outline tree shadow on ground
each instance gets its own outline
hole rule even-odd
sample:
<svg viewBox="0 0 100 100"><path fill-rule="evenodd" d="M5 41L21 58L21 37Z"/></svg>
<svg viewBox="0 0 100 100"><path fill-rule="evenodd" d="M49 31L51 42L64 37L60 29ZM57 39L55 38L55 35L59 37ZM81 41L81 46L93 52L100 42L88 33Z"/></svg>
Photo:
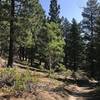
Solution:
<svg viewBox="0 0 100 100"><path fill-rule="evenodd" d="M98 83L93 83L88 81L90 80L79 79L81 80L66 79L68 80L61 79L57 79L66 83L65 84L65 85L58 87L52 90L53 91L54 91L60 94L61 95L66 95L67 97L71 96L76 98L78 98L74 100L100 100L100 91L97 91L96 89L96 85L97 87ZM73 91L73 89L69 89L70 85L67 84L73 84L71 85L76 86L82 90L80 91L78 91L74 89ZM67 87L67 88L64 87L68 86ZM69 98L68 100L70 100Z"/></svg>

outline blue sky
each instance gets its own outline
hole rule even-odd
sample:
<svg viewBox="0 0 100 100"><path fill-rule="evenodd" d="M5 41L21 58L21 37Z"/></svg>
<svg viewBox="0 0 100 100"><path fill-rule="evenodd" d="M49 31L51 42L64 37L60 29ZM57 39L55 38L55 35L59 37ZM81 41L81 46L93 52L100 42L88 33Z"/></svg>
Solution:
<svg viewBox="0 0 100 100"><path fill-rule="evenodd" d="M61 8L60 12L60 16L64 16L64 17L68 18L69 21L73 20L71 19L74 18L79 22L82 18L81 14L83 10L83 8L86 4L87 0L58 0L58 4L60 4L60 8ZM42 5L46 13L47 14L48 14L49 8L50 0L40 0L40 2Z"/></svg>

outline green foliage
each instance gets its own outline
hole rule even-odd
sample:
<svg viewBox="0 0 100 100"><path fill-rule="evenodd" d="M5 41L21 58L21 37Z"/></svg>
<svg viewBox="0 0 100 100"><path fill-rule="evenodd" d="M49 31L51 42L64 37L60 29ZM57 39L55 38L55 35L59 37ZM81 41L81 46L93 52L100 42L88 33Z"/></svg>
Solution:
<svg viewBox="0 0 100 100"><path fill-rule="evenodd" d="M62 73L67 71L66 67L64 66L66 65L60 64L59 63L59 68L58 66L57 71L62 72Z"/></svg>
<svg viewBox="0 0 100 100"><path fill-rule="evenodd" d="M87 40L90 40L90 36L95 33L94 32L95 27L94 26L96 22L96 19L99 14L99 5L98 0L88 0L86 6L85 8L84 6L84 9L82 13L83 18L82 22L83 30L85 33ZM93 32L92 34L90 33ZM87 32L87 30L88 30L88 31Z"/></svg>
<svg viewBox="0 0 100 100"><path fill-rule="evenodd" d="M48 69L48 77L54 79L55 77L55 73L54 69L50 69L49 71Z"/></svg>
<svg viewBox="0 0 100 100"><path fill-rule="evenodd" d="M83 63L86 65L86 70L87 72L91 72L91 75L93 75L98 79L99 79L100 73L100 67L99 69L100 61L100 38L99 40L100 34L100 18L97 19L99 12L99 6L97 0L87 0L87 4L82 13L83 18L82 22L78 24L75 19L73 19L71 24L67 19L68 18L62 18L62 23L59 16L60 11L60 7L57 0L51 0L50 4L49 15L48 19L47 20L43 9L41 5L38 0L4 0L0 0L0 55L6 56L10 55L9 58L10 59L8 62L12 63L13 59L11 58L17 58L13 60L17 60L24 60L20 63L33 66L38 64L40 70L45 70L49 69L48 73L52 76L55 72L57 70L64 74L68 75L72 73L71 69L72 70L77 71L78 67L84 66ZM0 81L4 83L0 85L7 86L12 86L17 90L23 90L26 88L26 84L31 82L29 82L29 80L31 81L31 77L30 72L20 73L22 74L17 74L16 70L14 69L6 69L1 72ZM75 73L79 76L81 76L80 71ZM11 13L11 7L13 8L14 5L13 13ZM81 33L81 23L83 29ZM67 66L70 70L66 70ZM11 4L12 1L16 4ZM9 48L10 44L13 45ZM11 49L12 52L8 53ZM13 53L14 54L16 55L13 57Z"/></svg>
<svg viewBox="0 0 100 100"><path fill-rule="evenodd" d="M60 12L60 7L57 2L57 0L51 0L50 5L49 16L50 14L50 21L57 23L60 22L59 14Z"/></svg>
<svg viewBox="0 0 100 100"><path fill-rule="evenodd" d="M59 25L53 22L49 23L47 23L47 33L49 34L47 34L49 38L48 37L48 41L45 54L46 54L46 56L49 62L49 64L52 64L49 66L53 67L54 62L56 64L58 64L61 60L62 62L64 54L63 50L64 44L65 44L63 38L62 37L62 33L59 27Z"/></svg>
<svg viewBox="0 0 100 100"><path fill-rule="evenodd" d="M9 85L12 86L14 83L15 76L14 76L15 75L15 69L6 68L6 69L0 71L0 84L2 87L6 85ZM4 85L2 86L2 85Z"/></svg>
<svg viewBox="0 0 100 100"><path fill-rule="evenodd" d="M14 46L13 49L15 49L14 52L18 52L18 50L20 47L29 48L34 48L37 44L37 35L40 34L40 29L41 29L44 22L45 16L44 12L41 5L40 4L38 0L19 0L21 1L17 0L14 0L15 5L14 8L14 13L15 17L13 21L14 21L13 25L14 31L12 35L10 35L14 37L14 44L13 42ZM11 16L10 13L11 12L9 8L11 7L11 2L8 0L4 0L6 1L2 1L2 6L0 6L1 7L0 12L1 13L3 14L0 14L0 18L4 18L2 19L0 19L0 51L3 51L0 53L8 54L9 49L10 50L8 46L9 46L10 31L10 27L11 28L9 24L10 24L10 19L12 18L8 16ZM29 54L28 54L29 56L31 55ZM5 16L7 17L4 17Z"/></svg>
<svg viewBox="0 0 100 100"><path fill-rule="evenodd" d="M81 65L82 61L83 46L83 43L80 30L79 26L76 21L77 20L73 19L72 22L70 29L70 31L67 35L66 37L67 37L65 40L66 43L65 48L65 65L69 67L71 69L75 71L76 71L79 66Z"/></svg>
<svg viewBox="0 0 100 100"><path fill-rule="evenodd" d="M14 85L14 89L17 91L25 91L27 88L28 82L31 82L32 80L31 74L30 73L26 71L25 73L21 73L20 75L20 73L16 73L16 75L15 80L16 78Z"/></svg>
<svg viewBox="0 0 100 100"><path fill-rule="evenodd" d="M6 68L0 71L0 87L1 87L3 92L14 93L22 92L20 93L22 93L26 91L27 92L28 92L32 91L33 87L31 86L35 83L39 81L38 80L37 78L32 76L31 72L27 69L26 71L20 72L15 68L10 69L12 68Z"/></svg>
<svg viewBox="0 0 100 100"><path fill-rule="evenodd" d="M95 32L96 20L99 15L100 10L99 9L100 6L99 5L98 0L88 0L87 3L86 8L85 6L83 13L82 11L83 20L82 21L83 31L85 34L84 38L86 45L85 51L86 57L86 66L88 66L89 71L88 71L90 74L90 76L95 77L95 72L94 74L95 66L95 56L96 58L95 53L95 43L94 45L95 41L95 37L96 33Z"/></svg>
<svg viewBox="0 0 100 100"><path fill-rule="evenodd" d="M60 28L59 29L59 24L52 22L48 23L45 23L44 27L41 29L41 34L38 35L38 39L37 43L38 49L37 49L39 54L39 58L47 62L48 64L47 68L48 66L50 69L50 65L53 69L58 63L63 61L64 54L63 49L65 42L64 44L64 40L62 36L62 32Z"/></svg>
<svg viewBox="0 0 100 100"><path fill-rule="evenodd" d="M38 0L26 0L26 2L23 2L23 0L22 0L21 4L22 2L23 7L22 8L24 9L21 9L21 13L18 17L19 20L18 21L17 26L18 30L17 28L18 33L17 31L18 36L16 40L16 41L19 47L20 46L28 48L31 48L35 46L36 45L37 37L38 33L39 33L43 23L45 17L44 12L41 6L42 5L40 5ZM30 10L27 10L28 9Z"/></svg>
<svg viewBox="0 0 100 100"><path fill-rule="evenodd" d="M95 39L95 44L94 42L95 46L95 71L94 69L95 73L95 77L100 80L100 76L99 78L100 74L100 66L99 68L100 62L100 17L98 17L96 23L96 28L95 26L96 30L95 29L96 34Z"/></svg>
<svg viewBox="0 0 100 100"><path fill-rule="evenodd" d="M67 39L67 36L70 32L71 24L68 20L67 18L62 18L62 29L64 38Z"/></svg>
<svg viewBox="0 0 100 100"><path fill-rule="evenodd" d="M66 77L71 76L73 72L71 70L67 69L66 73L65 71L64 74Z"/></svg>

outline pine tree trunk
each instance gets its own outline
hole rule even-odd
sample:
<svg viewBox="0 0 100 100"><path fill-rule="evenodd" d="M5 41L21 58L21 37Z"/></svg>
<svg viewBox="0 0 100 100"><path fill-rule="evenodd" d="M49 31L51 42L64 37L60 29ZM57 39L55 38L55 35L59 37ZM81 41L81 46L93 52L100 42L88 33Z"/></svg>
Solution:
<svg viewBox="0 0 100 100"><path fill-rule="evenodd" d="M14 48L13 44L14 40L13 34L14 36L14 6L15 8L14 0L11 0L11 14L10 27L10 37L9 50L9 54L7 67L12 67L13 63L13 46Z"/></svg>
<svg viewBox="0 0 100 100"><path fill-rule="evenodd" d="M50 57L49 55L49 73L51 76L52 64L51 55Z"/></svg>
<svg viewBox="0 0 100 100"><path fill-rule="evenodd" d="M91 77L94 77L94 50L93 46L94 42L94 35L93 22L93 14L91 12L91 46L90 44L91 48L91 53L90 51L91 57L91 63L90 61L91 65L90 63L91 73Z"/></svg>
<svg viewBox="0 0 100 100"><path fill-rule="evenodd" d="M31 62L31 66L33 66L34 57L33 59L34 55L33 54L33 47L31 47L31 54L30 52L31 56L30 54L31 58L30 60Z"/></svg>

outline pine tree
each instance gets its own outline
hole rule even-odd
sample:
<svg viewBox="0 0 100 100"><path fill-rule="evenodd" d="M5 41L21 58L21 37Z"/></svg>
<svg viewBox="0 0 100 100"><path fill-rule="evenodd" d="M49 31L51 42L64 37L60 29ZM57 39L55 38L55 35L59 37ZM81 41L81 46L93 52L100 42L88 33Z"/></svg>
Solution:
<svg viewBox="0 0 100 100"><path fill-rule="evenodd" d="M65 54L64 60L64 64L67 66L68 61L67 63L68 60L68 56L67 55L68 49L67 51L68 47L67 49L68 36L70 32L71 24L66 18L63 18L62 21L62 29L65 42L64 52Z"/></svg>
<svg viewBox="0 0 100 100"><path fill-rule="evenodd" d="M9 12L8 8L10 8L9 1L5 0L5 2L1 0L0 3L0 51L1 55L5 55L6 56L8 52L8 48L9 38L8 40L9 34L9 21L8 23L9 16Z"/></svg>
<svg viewBox="0 0 100 100"><path fill-rule="evenodd" d="M20 13L19 14L19 18L21 18L19 22L20 23L19 27L21 28L20 31L21 29L21 34L19 34L19 36L17 40L18 40L18 44L20 48L21 51L20 52L21 56L20 54L21 57L23 53L23 57L22 58L24 59L26 55L29 58L26 58L30 60L28 61L32 64L30 65L33 65L34 59L35 59L38 52L38 49L41 48L37 45L39 44L38 39L39 34L41 34L41 31L40 31L42 27L45 20L45 15L41 5L40 5L38 0L27 0L26 2L22 2L23 6ZM25 50L22 50L23 49Z"/></svg>
<svg viewBox="0 0 100 100"><path fill-rule="evenodd" d="M83 20L82 22L83 26L83 30L85 34L85 39L87 40L86 44L87 42L86 46L87 50L86 49L87 59L86 57L87 64L91 72L90 71L92 77L94 74L95 59L95 56L94 43L95 32L93 31L95 31L96 19L99 13L99 9L98 8L99 6L97 0L88 0L87 3L87 7L85 7L83 13L82 12Z"/></svg>
<svg viewBox="0 0 100 100"><path fill-rule="evenodd" d="M11 3L9 0L5 0L2 4L3 4L2 9L2 16L7 16L5 17L1 17L2 19L0 20L4 23L2 24L3 28L1 29L0 28L1 33L0 31L0 42L1 40L0 44L2 47L0 48L6 48L8 46L8 42L10 44L9 47L9 55L8 66L12 66L13 58L14 54L18 53L18 50L20 47L24 49L23 52L23 59L26 55L27 48L28 49L31 49L29 51L28 58L32 60L34 57L33 58L33 53L36 53L30 48L36 48L37 36L40 32L40 30L42 27L45 15L41 5L40 5L38 0L25 0L18 1L20 0L13 0ZM10 41L8 41L5 42L5 37L7 41L9 38L10 36ZM4 28L6 27L6 31L3 29ZM3 45L4 43L5 45L5 46ZM32 57L29 56L32 55ZM6 7L7 5L7 9ZM5 24L6 26L4 26ZM31 50L31 54L30 52ZM37 52L37 49L36 50Z"/></svg>
<svg viewBox="0 0 100 100"><path fill-rule="evenodd" d="M64 49L64 39L62 38L61 29L59 28L59 24L57 24L53 22L49 23L47 23L47 35L48 39L46 49L45 47L46 51L45 49L46 52L45 52L47 63L48 61L48 66L51 70L51 68L54 69L55 67L56 66L60 64L62 61L63 63L64 52L63 47Z"/></svg>
<svg viewBox="0 0 100 100"><path fill-rule="evenodd" d="M57 0L51 0L50 5L49 13L50 19L50 21L57 22L57 23L60 22L59 14L60 12L60 5L58 5Z"/></svg>
<svg viewBox="0 0 100 100"><path fill-rule="evenodd" d="M67 34L71 33L70 32L70 27L71 25L67 18L62 18L62 27L63 35L65 39L67 38Z"/></svg>
<svg viewBox="0 0 100 100"><path fill-rule="evenodd" d="M70 32L67 36L66 50L65 54L66 52L67 59L67 63L70 68L75 71L76 71L79 66L80 66L81 62L82 47L82 43L81 34L79 29L79 25L77 23L75 19L73 19L72 22Z"/></svg>
<svg viewBox="0 0 100 100"><path fill-rule="evenodd" d="M95 73L95 75L100 81L100 76L99 78L100 74L100 66L99 68L100 64L100 17L98 17L96 22L95 33L96 31L95 44L95 60L96 58L95 71L94 69Z"/></svg>
<svg viewBox="0 0 100 100"><path fill-rule="evenodd" d="M8 66L12 67L13 65L12 66L13 62L13 52L14 48L13 50L14 46L14 43L13 45L14 41L14 19L15 15L14 17L15 11L15 1L13 0L11 0L11 6L10 19L10 36L9 49L9 55L7 67L10 67Z"/></svg>

